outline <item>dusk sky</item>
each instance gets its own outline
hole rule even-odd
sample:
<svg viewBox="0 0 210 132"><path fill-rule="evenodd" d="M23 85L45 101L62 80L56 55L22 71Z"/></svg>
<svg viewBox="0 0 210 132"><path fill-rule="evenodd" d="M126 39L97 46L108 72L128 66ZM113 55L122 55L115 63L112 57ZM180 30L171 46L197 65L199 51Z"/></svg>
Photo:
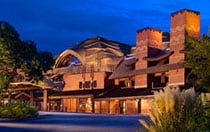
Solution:
<svg viewBox="0 0 210 132"><path fill-rule="evenodd" d="M200 12L201 18L201 34L207 33L210 25L210 0L145 0L0 0L0 21L6 21L12 25L18 32L22 40L33 40L37 45L38 49L52 52L54 55L59 53L73 45L89 37L100 36L113 40L132 45L135 45L136 33L137 30L145 27L154 27L169 32L170 24L170 14L178 10L186 8Z"/></svg>

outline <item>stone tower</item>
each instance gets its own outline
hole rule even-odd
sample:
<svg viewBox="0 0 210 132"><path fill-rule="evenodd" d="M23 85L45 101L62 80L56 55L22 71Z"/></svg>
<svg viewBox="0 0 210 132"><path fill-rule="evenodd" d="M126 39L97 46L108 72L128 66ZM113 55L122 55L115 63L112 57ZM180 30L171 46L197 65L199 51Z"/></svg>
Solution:
<svg viewBox="0 0 210 132"><path fill-rule="evenodd" d="M137 62L135 68L137 70L144 69L148 67L148 62L143 58L148 57L152 57L159 52L162 47L162 31L158 29L150 28L143 28L145 29L138 30L136 36L136 56L138 61ZM143 75L139 75L135 76L135 84L136 88L146 88L147 86L147 74L141 74Z"/></svg>
<svg viewBox="0 0 210 132"><path fill-rule="evenodd" d="M175 52L174 53L171 57L170 55L169 63L172 64L183 63L185 60L185 54L182 52L181 51L185 49L185 39L186 35L188 35L199 39L200 35L200 13L198 12L186 9L172 13L171 16L170 35L170 50ZM186 80L186 69L182 68L178 69L177 69L169 71L169 85L184 85Z"/></svg>

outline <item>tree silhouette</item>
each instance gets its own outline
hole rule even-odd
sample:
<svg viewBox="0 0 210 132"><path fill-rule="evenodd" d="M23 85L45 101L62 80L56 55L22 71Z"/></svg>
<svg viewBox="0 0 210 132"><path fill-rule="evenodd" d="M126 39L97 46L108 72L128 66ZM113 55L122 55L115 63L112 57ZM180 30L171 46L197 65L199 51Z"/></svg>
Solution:
<svg viewBox="0 0 210 132"><path fill-rule="evenodd" d="M32 41L21 41L17 32L10 24L6 22L0 21L0 88L2 89L7 88L10 82L19 81L29 81L36 82L40 80L42 80L43 76L42 73L48 71L54 63L54 61L51 53L45 51L41 52L36 48L36 44ZM20 72L24 73L25 74L20 74Z"/></svg>
<svg viewBox="0 0 210 132"><path fill-rule="evenodd" d="M186 65L189 69L190 67L190 72L188 76L188 82L190 83L198 89L202 91L210 91L210 84L209 86L210 78L210 69L209 71L210 65L210 39L207 35L203 35L201 39L199 40L191 37L187 37L186 40Z"/></svg>

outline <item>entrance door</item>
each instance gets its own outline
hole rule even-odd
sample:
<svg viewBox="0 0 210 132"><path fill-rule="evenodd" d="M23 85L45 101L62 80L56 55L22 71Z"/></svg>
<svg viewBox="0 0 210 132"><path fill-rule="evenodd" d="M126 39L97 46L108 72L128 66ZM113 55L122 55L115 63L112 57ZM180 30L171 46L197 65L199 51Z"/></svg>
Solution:
<svg viewBox="0 0 210 132"><path fill-rule="evenodd" d="M86 103L87 99L85 98L79 98L79 105L78 112L80 112L84 113L85 111Z"/></svg>
<svg viewBox="0 0 210 132"><path fill-rule="evenodd" d="M120 114L124 114L126 109L126 101L124 100L120 100L119 106L120 104L119 108L120 106Z"/></svg>
<svg viewBox="0 0 210 132"><path fill-rule="evenodd" d="M91 98L79 98L79 105L78 108L79 106L78 111L79 112L85 113L83 112L91 113L92 111L92 106L93 106Z"/></svg>

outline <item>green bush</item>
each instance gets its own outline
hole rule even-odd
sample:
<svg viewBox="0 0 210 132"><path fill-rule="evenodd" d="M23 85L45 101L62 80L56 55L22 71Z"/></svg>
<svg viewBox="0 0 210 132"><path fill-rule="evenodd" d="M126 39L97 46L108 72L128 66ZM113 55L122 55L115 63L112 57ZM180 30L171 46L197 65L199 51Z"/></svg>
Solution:
<svg viewBox="0 0 210 132"><path fill-rule="evenodd" d="M150 113L150 117L151 121L149 122L143 121L145 120L140 120L140 122L145 128L147 130L150 132L179 132L177 131L184 132L189 132L193 131L200 132L204 131L206 132L210 131L210 125L209 127L210 119L210 110L209 106L205 105L202 105L200 101L199 101L195 92L193 88L186 90L181 91L178 87L167 87L165 88L159 92L154 93L154 100L151 112Z"/></svg>
<svg viewBox="0 0 210 132"><path fill-rule="evenodd" d="M38 110L34 107L27 103L19 102L15 103L11 103L3 104L0 105L0 118L8 118L17 119L32 118L38 116Z"/></svg>

